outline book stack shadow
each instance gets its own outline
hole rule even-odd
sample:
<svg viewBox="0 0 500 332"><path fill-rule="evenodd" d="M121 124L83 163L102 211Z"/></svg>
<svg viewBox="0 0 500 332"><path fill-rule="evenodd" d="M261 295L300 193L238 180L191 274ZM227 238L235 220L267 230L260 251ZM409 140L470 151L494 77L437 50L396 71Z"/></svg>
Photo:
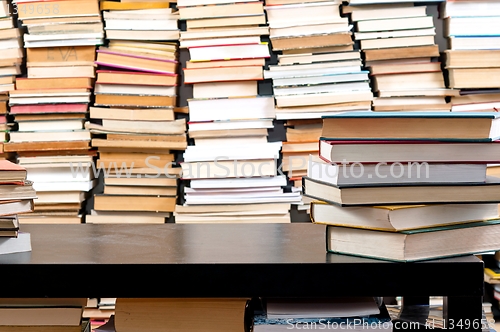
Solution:
<svg viewBox="0 0 500 332"><path fill-rule="evenodd" d="M324 118L319 156L309 164L308 175L303 182L305 194L319 201L312 202L311 215L314 223L327 225L327 248L329 252L361 256L394 261L415 261L496 251L500 248L500 221L498 217L498 203L500 199L500 179L486 175L487 164L494 162L499 154L498 128L500 123L498 113L410 112L349 112Z"/></svg>

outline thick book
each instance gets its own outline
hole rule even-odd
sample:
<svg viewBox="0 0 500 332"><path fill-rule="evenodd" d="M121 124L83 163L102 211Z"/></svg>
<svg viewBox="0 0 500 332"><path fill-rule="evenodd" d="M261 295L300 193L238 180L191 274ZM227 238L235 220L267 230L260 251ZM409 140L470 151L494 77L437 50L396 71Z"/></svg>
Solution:
<svg viewBox="0 0 500 332"><path fill-rule="evenodd" d="M303 177L303 191L305 196L343 206L384 205L434 204L445 203L496 203L500 202L500 178L488 177L486 182L473 184L441 184L409 185L405 184L401 185L396 184L384 185L359 185L337 186L324 182L312 179L308 177Z"/></svg>
<svg viewBox="0 0 500 332"><path fill-rule="evenodd" d="M389 231L399 231L466 223L494 219L499 218L498 204L454 204L420 205L401 205L350 207L341 207L334 204L330 204L320 201L313 201L311 204L311 219L313 223L329 225L350 227Z"/></svg>
<svg viewBox="0 0 500 332"><path fill-rule="evenodd" d="M427 260L496 251L500 249L500 219L456 225L397 232L390 232L338 226L326 226L326 243L328 252L400 262L407 262Z"/></svg>
<svg viewBox="0 0 500 332"><path fill-rule="evenodd" d="M249 310L248 299L240 298L227 299L223 298L208 298L202 299L192 298L134 299L118 298L116 302L115 327L117 331L126 332L132 332L146 330L151 332L174 331L205 332L251 332L251 314Z"/></svg>
<svg viewBox="0 0 500 332"><path fill-rule="evenodd" d="M355 163L351 164L345 163L339 164L335 163L331 164L309 154L308 161L307 156L296 153L289 158L296 161L298 166L303 165L307 167L307 176L313 179L336 185L381 185L395 183L399 185L405 184L409 185L459 183L477 183L486 182L487 164L431 163L410 162L406 163L389 163L367 164Z"/></svg>
<svg viewBox="0 0 500 332"><path fill-rule="evenodd" d="M395 140L388 141L382 140L335 140L321 139L319 143L319 155L324 161L332 163L379 163L402 162L420 162L425 161L431 163L497 163L498 156L500 156L500 141L478 143L462 142L419 141Z"/></svg>
<svg viewBox="0 0 500 332"><path fill-rule="evenodd" d="M25 168L8 160L0 160L0 183L22 183L26 180L27 172Z"/></svg>
<svg viewBox="0 0 500 332"><path fill-rule="evenodd" d="M323 129L322 136L340 140L420 140L475 141L488 142L500 138L500 114L495 112L376 112L348 112L323 118Z"/></svg>

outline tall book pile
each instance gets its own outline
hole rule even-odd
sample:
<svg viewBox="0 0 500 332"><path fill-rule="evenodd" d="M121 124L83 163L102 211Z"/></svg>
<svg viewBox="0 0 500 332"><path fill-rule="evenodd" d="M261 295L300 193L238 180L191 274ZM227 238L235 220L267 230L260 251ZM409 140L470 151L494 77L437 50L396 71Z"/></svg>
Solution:
<svg viewBox="0 0 500 332"><path fill-rule="evenodd" d="M313 222L327 225L327 249L331 252L395 261L414 261L494 251L500 249L500 222L498 208L500 197L500 179L486 176L487 163L497 162L500 145L497 141L500 137L500 117L498 113L488 112L348 112L324 118L319 157L310 167L308 177L304 178L304 190L306 195L319 201L312 203L311 212Z"/></svg>
<svg viewBox="0 0 500 332"><path fill-rule="evenodd" d="M186 133L186 121L175 117L174 109L177 105L178 59L177 41L179 37L178 14L171 9L167 1L124 2L102 1L102 5L107 44L97 50L96 63L98 67L95 88L95 103L90 112L91 121L85 126L93 132L92 146L98 149L97 169L104 175L104 192L94 196L94 210L85 220L89 223L164 223L174 210L176 203L178 179L181 168L174 168L175 151L183 151L187 144Z"/></svg>
<svg viewBox="0 0 500 332"><path fill-rule="evenodd" d="M373 97L369 83L368 72L362 70L361 52L353 49L352 29L346 17L341 17L340 10L341 1L292 1L273 0L265 2L270 34L270 38L273 51L277 53L278 63L269 67L264 74L265 79L271 79L276 103L276 120L290 120L284 125L287 130L287 143L283 145L283 163L282 170L286 172L292 183L300 183L302 176L306 175L309 154L317 154L317 142L321 128L321 116L340 111L369 110ZM306 198L297 209L308 209L309 205ZM296 133L301 127L305 135L295 135L288 132L293 129ZM301 185L295 185L294 190L301 191Z"/></svg>
<svg viewBox="0 0 500 332"><path fill-rule="evenodd" d="M189 117L188 133L195 143L187 148L182 162L183 179L190 180L189 187L185 188L185 203L176 207L176 223L251 222L290 222L290 203L300 201L300 196L293 192L285 193L282 187L286 185L286 177L278 175L276 162L281 148L281 142L268 142L268 129L272 128L275 115L273 96L259 96L258 81L263 80L263 67L270 56L269 44L261 41L261 37L269 34L262 1L252 1L205 0L201 1L183 0L178 2L180 17L186 24L187 30L181 32L181 46L188 49L190 58L184 70L184 83L193 85L193 99L188 99Z"/></svg>
<svg viewBox="0 0 500 332"><path fill-rule="evenodd" d="M33 188L32 183L26 180L26 169L7 160L0 160L0 190L1 194L0 203L0 254L7 254L31 251L31 239L29 233L19 231L18 215L33 211L33 201L36 197L36 193Z"/></svg>
<svg viewBox="0 0 500 332"><path fill-rule="evenodd" d="M89 168L94 153L90 149L90 132L83 127L88 115L88 110L95 71L94 67L95 47L103 42L103 31L98 0L49 1L17 2L17 9L19 17L28 33L23 37L27 54L27 77L16 80L16 90L10 92L10 113L16 118L17 130L10 133L9 151L17 152L18 162L28 169L28 179L33 181L39 196L35 201L35 210L33 214L23 216L20 223L80 223L82 219L81 211L88 193L95 185L93 173Z"/></svg>
<svg viewBox="0 0 500 332"><path fill-rule="evenodd" d="M349 6L343 7L343 13L350 15L351 22L356 26L355 39L359 44L364 56L365 61L364 65L369 69L372 81L372 86L376 96L373 102L373 111L450 111L451 105L446 102L446 97L455 93L446 88L440 62L436 60L440 57L438 45L434 42L436 33L433 17L427 14L427 7L403 1L390 1L377 5L378 1L359 1L351 0Z"/></svg>
<svg viewBox="0 0 500 332"><path fill-rule="evenodd" d="M448 50L445 51L446 67L448 74L448 86L459 91L460 95L451 98L452 112L459 112L484 111L488 112L497 111L500 106L500 81L498 77L500 70L500 30L496 24L491 23L500 20L500 3L492 1L447 1L442 4L441 17L444 21L444 29L448 44ZM488 174L499 176L500 172L498 165L489 165Z"/></svg>
<svg viewBox="0 0 500 332"><path fill-rule="evenodd" d="M86 299L82 298L2 298L0 301L0 329L4 331L23 332L57 331L74 332L91 332L90 321L82 319L82 313Z"/></svg>
<svg viewBox="0 0 500 332"><path fill-rule="evenodd" d="M11 1L1 1L0 4L0 138L0 159L9 159L11 156L3 151L3 144L8 141L8 137L7 133L9 128L7 124L8 102L8 91L15 90L15 78L22 73L21 68L24 56L22 37L22 31L15 26L12 14L16 12L16 7L12 5Z"/></svg>

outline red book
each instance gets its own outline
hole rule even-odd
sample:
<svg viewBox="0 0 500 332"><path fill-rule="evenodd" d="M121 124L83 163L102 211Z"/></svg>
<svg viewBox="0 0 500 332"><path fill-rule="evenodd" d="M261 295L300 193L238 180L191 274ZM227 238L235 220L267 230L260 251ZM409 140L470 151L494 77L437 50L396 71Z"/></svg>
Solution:
<svg viewBox="0 0 500 332"><path fill-rule="evenodd" d="M13 106L9 109L11 114L39 114L44 113L48 114L53 113L86 113L88 109L88 104L49 104L45 105L31 105Z"/></svg>

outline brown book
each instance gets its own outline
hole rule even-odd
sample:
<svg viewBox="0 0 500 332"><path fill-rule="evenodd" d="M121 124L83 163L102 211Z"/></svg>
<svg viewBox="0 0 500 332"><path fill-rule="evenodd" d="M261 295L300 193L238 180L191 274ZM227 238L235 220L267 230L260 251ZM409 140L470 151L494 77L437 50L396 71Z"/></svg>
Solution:
<svg viewBox="0 0 500 332"><path fill-rule="evenodd" d="M5 101L0 101L0 114L6 114L7 112L7 102Z"/></svg>
<svg viewBox="0 0 500 332"><path fill-rule="evenodd" d="M416 63L392 64L374 64L369 67L370 72L372 75L387 74L417 73L418 72L441 72L441 62L434 62L422 63L418 62Z"/></svg>
<svg viewBox="0 0 500 332"><path fill-rule="evenodd" d="M151 73L127 72L109 71L97 70L97 83L118 84L147 85L173 86L177 85L179 76L175 75L157 74Z"/></svg>
<svg viewBox="0 0 500 332"><path fill-rule="evenodd" d="M457 89L464 88L473 89L490 88L497 89L500 85L500 68L448 68L450 86L448 87Z"/></svg>
<svg viewBox="0 0 500 332"><path fill-rule="evenodd" d="M177 192L177 187L163 187L141 186L111 186L107 185L109 186L104 186L104 195L130 195L153 196L176 196Z"/></svg>
<svg viewBox="0 0 500 332"><path fill-rule="evenodd" d="M3 40L8 39L12 39L19 38L20 36L20 30L16 28L9 28L11 29L6 29L0 30L0 39Z"/></svg>
<svg viewBox="0 0 500 332"><path fill-rule="evenodd" d="M381 49L365 50L364 52L366 61L373 61L394 59L409 58L438 57L440 56L439 49L438 45L431 45L427 46L408 47L394 48Z"/></svg>
<svg viewBox="0 0 500 332"><path fill-rule="evenodd" d="M500 117L495 117L490 114L455 112L451 113L435 112L401 112L385 114L379 114L375 112L351 112L323 118L323 124L322 137L330 137L336 140L385 140L390 139L416 140L420 139L471 140L490 141L495 138L495 131L500 121Z"/></svg>
<svg viewBox="0 0 500 332"><path fill-rule="evenodd" d="M94 198L94 209L100 211L139 211L162 212L173 212L175 209L176 201L176 197L161 196L157 197L148 196L128 195L96 195Z"/></svg>
<svg viewBox="0 0 500 332"><path fill-rule="evenodd" d="M348 45L336 46L318 47L312 48L305 48L282 50L283 55L306 54L320 54L329 53L342 52L353 51L354 47L353 48L354 43L352 41L352 43Z"/></svg>
<svg viewBox="0 0 500 332"><path fill-rule="evenodd" d="M36 204L34 208L34 211L78 211L81 209L81 205L78 203L59 203L55 204Z"/></svg>
<svg viewBox="0 0 500 332"><path fill-rule="evenodd" d="M95 96L95 104L101 106L119 106L142 107L172 107L176 105L177 101L177 96L145 96L123 95L99 94Z"/></svg>
<svg viewBox="0 0 500 332"><path fill-rule="evenodd" d="M241 298L228 299L222 298L209 298L201 299L191 298L135 299L119 298L116 303L115 326L116 330L122 332L130 332L139 330L158 331L179 331L181 325L185 331L196 332L245 332L249 311L248 300Z"/></svg>
<svg viewBox="0 0 500 332"><path fill-rule="evenodd" d="M232 27L266 24L266 17L263 12L263 15L245 16L228 17L218 18L210 18L191 20L186 20L187 29L208 28L217 27L227 27L234 26Z"/></svg>
<svg viewBox="0 0 500 332"><path fill-rule="evenodd" d="M4 152L30 151L46 151L69 150L89 150L89 141L54 141L52 142L24 142L14 143L10 142L8 143L4 143Z"/></svg>
<svg viewBox="0 0 500 332"><path fill-rule="evenodd" d="M93 79L86 77L74 77L70 78L16 78L16 90L50 89L63 89L86 88L92 88L93 84Z"/></svg>
<svg viewBox="0 0 500 332"><path fill-rule="evenodd" d="M500 61L500 50L445 50L446 60L446 66L450 68L475 68L482 67L480 68L496 67Z"/></svg>
<svg viewBox="0 0 500 332"><path fill-rule="evenodd" d="M175 120L174 110L171 108L161 108L139 109L124 109L108 108L90 107L90 117L93 119L126 120L133 121L171 121Z"/></svg>
<svg viewBox="0 0 500 332"><path fill-rule="evenodd" d="M16 122L29 121L55 121L59 120L78 119L86 119L86 117L84 113L70 113L64 114L19 114L15 116L15 118Z"/></svg>
<svg viewBox="0 0 500 332"><path fill-rule="evenodd" d="M144 140L150 141L173 142L186 142L186 135L142 135L136 134L138 135L130 134L107 134L107 140L116 140L139 141L146 141Z"/></svg>
<svg viewBox="0 0 500 332"><path fill-rule="evenodd" d="M187 141L181 142L157 141L151 141L143 140L145 141L129 140L116 140L96 139L92 139L92 146L100 148L102 147L115 148L120 148L147 149L170 150L185 150L187 146Z"/></svg>
<svg viewBox="0 0 500 332"><path fill-rule="evenodd" d="M200 62L196 62L186 61L186 69L214 68L225 67L237 67L258 66L263 67L265 64L265 59L261 58L257 59L252 59L230 60L210 61Z"/></svg>
<svg viewBox="0 0 500 332"><path fill-rule="evenodd" d="M68 47L53 47L31 48L27 48L27 53L26 57L28 62L41 62L45 63L58 62L77 62L75 61L84 62L91 62L95 61L96 47L94 46L70 46Z"/></svg>
<svg viewBox="0 0 500 332"><path fill-rule="evenodd" d="M114 50L101 47L97 52L97 58L96 63L101 65L122 68L131 70L148 71L163 74L168 74L175 75L177 70L178 64L176 61L159 59L160 58L148 57L150 58L141 57L122 51L114 51Z"/></svg>
<svg viewBox="0 0 500 332"><path fill-rule="evenodd" d="M293 37L273 38L271 40L273 50L301 49L307 48L331 47L348 45L352 44L352 36L350 32L348 33L341 33L329 34L306 36Z"/></svg>

